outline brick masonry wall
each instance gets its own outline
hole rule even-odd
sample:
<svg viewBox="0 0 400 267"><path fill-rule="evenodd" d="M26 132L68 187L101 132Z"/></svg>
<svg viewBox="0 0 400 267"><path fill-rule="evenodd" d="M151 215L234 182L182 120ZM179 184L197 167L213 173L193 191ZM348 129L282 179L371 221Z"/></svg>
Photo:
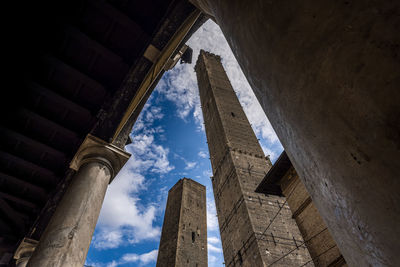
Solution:
<svg viewBox="0 0 400 267"><path fill-rule="evenodd" d="M156 267L207 267L208 263L207 252L207 231L206 208L206 191L204 186L188 178L183 178L176 183L169 191L160 244L158 257Z"/></svg>
<svg viewBox="0 0 400 267"><path fill-rule="evenodd" d="M276 266L300 266L311 260L306 246L297 246L304 241L293 218L291 212L283 197L271 196L255 193L255 189L271 167L271 162L266 158L223 68L218 56L202 51L195 67L198 79L201 102L213 173L212 181L218 216L225 262L225 266L268 266L272 264ZM294 248L295 251L282 259L279 259ZM271 225L266 229L271 221Z"/></svg>
<svg viewBox="0 0 400 267"><path fill-rule="evenodd" d="M320 267L331 266L347 266L341 254L329 232L325 223L313 203L305 187L300 180L294 168L292 166L283 177L280 182L281 187L284 195L288 197L287 201L302 235L305 241L307 240L306 244L315 265Z"/></svg>

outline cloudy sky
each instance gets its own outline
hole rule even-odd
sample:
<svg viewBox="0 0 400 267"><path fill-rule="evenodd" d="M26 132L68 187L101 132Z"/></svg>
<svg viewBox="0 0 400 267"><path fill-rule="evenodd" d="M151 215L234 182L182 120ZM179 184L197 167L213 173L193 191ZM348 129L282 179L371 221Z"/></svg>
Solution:
<svg viewBox="0 0 400 267"><path fill-rule="evenodd" d="M133 155L111 184L108 189L92 241L86 264L92 266L106 267L123 266L155 266L168 190L182 177L189 177L206 186L207 192L208 254L209 267L223 266L223 258L213 195L210 178L212 174L204 129L196 76L193 68L201 48L221 56L224 67L265 153L274 161L282 151L282 147L234 57L219 27L213 21L207 21L191 38L187 44L193 48L193 64L177 64L174 69L166 72L146 104L131 133L132 144L128 145L125 149Z"/></svg>

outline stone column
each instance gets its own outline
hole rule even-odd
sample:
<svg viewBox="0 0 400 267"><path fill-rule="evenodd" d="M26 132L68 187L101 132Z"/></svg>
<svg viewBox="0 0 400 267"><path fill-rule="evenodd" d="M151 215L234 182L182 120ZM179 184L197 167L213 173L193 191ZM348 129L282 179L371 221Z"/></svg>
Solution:
<svg viewBox="0 0 400 267"><path fill-rule="evenodd" d="M69 167L77 171L72 181L61 201L41 238L37 248L31 258L27 266L32 267L59 267L63 266L67 267L82 266L84 264L94 230L99 214L107 187L111 180L129 158L129 154L114 146L106 143L98 138L88 135L76 154Z"/></svg>
<svg viewBox="0 0 400 267"><path fill-rule="evenodd" d="M215 17L250 84L289 156L344 256L350 266L400 266L400 241L400 36L399 32L400 18L400 2L395 0L383 1L358 0L352 1L321 1L315 0L269 1L215 0L191 0Z"/></svg>
<svg viewBox="0 0 400 267"><path fill-rule="evenodd" d="M24 267L27 265L28 261L29 260L37 245L38 241L28 238L24 238L18 247L14 255L14 259L16 260L16 267Z"/></svg>

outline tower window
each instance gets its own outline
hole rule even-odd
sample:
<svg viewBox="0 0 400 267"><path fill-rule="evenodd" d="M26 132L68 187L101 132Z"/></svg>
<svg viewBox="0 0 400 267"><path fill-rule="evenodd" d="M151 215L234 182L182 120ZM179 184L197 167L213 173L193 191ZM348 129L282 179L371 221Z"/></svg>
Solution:
<svg viewBox="0 0 400 267"><path fill-rule="evenodd" d="M192 232L192 243L196 242L195 241L195 232Z"/></svg>
<svg viewBox="0 0 400 267"><path fill-rule="evenodd" d="M235 117L235 115L232 111L231 113L232 117Z"/></svg>

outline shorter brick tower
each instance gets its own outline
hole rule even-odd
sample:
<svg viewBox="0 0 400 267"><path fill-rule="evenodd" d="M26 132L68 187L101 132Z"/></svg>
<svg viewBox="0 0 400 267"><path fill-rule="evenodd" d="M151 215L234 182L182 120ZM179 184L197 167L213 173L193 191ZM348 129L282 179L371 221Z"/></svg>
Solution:
<svg viewBox="0 0 400 267"><path fill-rule="evenodd" d="M206 191L204 186L188 178L181 179L169 190L160 243L156 267L207 267L207 231L206 208Z"/></svg>

